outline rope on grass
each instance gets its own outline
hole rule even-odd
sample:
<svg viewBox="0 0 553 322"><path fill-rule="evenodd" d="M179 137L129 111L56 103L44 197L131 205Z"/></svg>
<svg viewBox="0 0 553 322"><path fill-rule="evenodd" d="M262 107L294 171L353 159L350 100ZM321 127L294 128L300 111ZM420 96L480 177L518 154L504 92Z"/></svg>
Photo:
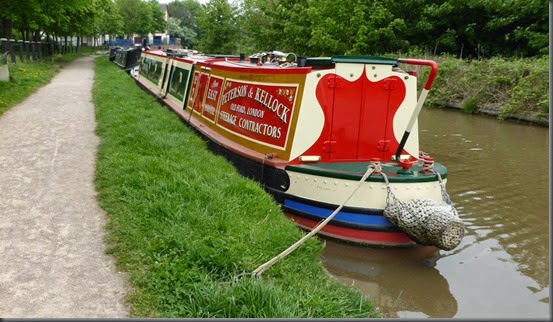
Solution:
<svg viewBox="0 0 553 322"><path fill-rule="evenodd" d="M373 172L380 173L381 169L379 163L373 164L371 163L363 176L356 186L345 201L327 218L323 221L318 224L314 229L295 243L275 257L265 263L261 265L252 272L252 277L258 277L266 270L281 259L282 259L308 240L310 238L317 233L342 209L345 204L347 204L355 193L360 188L362 184Z"/></svg>

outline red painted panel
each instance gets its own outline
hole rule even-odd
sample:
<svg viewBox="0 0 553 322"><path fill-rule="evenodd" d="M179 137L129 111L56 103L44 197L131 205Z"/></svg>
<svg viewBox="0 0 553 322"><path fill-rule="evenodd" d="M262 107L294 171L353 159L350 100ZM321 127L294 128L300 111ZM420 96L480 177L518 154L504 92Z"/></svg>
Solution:
<svg viewBox="0 0 553 322"><path fill-rule="evenodd" d="M406 95L405 85L399 77L393 76L375 82L369 81L364 71L359 78L353 81L349 81L341 76L328 74L320 79L316 89L316 97L325 115L325 122L321 136L314 145L304 153L310 155L322 155L322 161L354 161L369 160L373 158L380 158L384 160L390 160L399 144L393 133L393 118Z"/></svg>
<svg viewBox="0 0 553 322"><path fill-rule="evenodd" d="M363 101L365 94L364 76L354 82L350 82L338 75L334 75L334 81L336 85L334 88L335 94L333 108L331 134L331 141L336 141L334 152L330 154L330 160L345 160L358 158L358 141L363 112Z"/></svg>
<svg viewBox="0 0 553 322"><path fill-rule="evenodd" d="M393 76L377 82L371 82L365 78L364 84L366 89L363 110L364 114L361 120L358 147L358 157L368 159L377 157L387 161L394 154L399 144L394 136L393 129L393 118L399 107L405 98L406 93L406 89L404 84L399 77Z"/></svg>

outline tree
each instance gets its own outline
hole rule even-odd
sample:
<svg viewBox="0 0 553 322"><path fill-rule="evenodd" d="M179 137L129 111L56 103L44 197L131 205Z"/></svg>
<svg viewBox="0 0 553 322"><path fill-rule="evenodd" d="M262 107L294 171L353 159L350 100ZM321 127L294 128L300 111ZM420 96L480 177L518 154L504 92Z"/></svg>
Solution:
<svg viewBox="0 0 553 322"><path fill-rule="evenodd" d="M145 35L151 31L153 24L153 18L151 8L147 3L140 0L116 0L116 4L120 15L121 15L123 23L122 31L128 40L133 34Z"/></svg>
<svg viewBox="0 0 553 322"><path fill-rule="evenodd" d="M199 32L196 20L202 11L203 10L201 4L195 0L186 0L178 1L179 0L168 3L168 12L170 19L173 18L179 21L178 25L182 28L182 34L185 36L180 36L182 45L189 48L193 48L198 42L197 36ZM173 28L177 28L175 25ZM171 27L169 27L169 28L171 32Z"/></svg>
<svg viewBox="0 0 553 322"><path fill-rule="evenodd" d="M148 32L153 34L159 31L165 31L167 28L167 23L165 19L164 13L161 9L159 4L157 0L150 0L146 2L149 7L151 16L151 23Z"/></svg>
<svg viewBox="0 0 553 322"><path fill-rule="evenodd" d="M115 3L111 0L101 0L97 2L96 10L96 14L94 22L94 35L98 36L101 35L109 35L111 39L116 37L114 36L123 34L123 21L122 17L119 13L118 9Z"/></svg>
<svg viewBox="0 0 553 322"><path fill-rule="evenodd" d="M203 6L204 10L197 19L199 30L199 40L198 49L207 53L236 54L237 50L238 30L236 24L236 8L230 5L227 0L211 0Z"/></svg>
<svg viewBox="0 0 553 322"><path fill-rule="evenodd" d="M181 44L185 47L190 47L195 43L197 34L191 29L182 25L180 19L169 17L168 22L168 27L169 33L171 38L181 38Z"/></svg>
<svg viewBox="0 0 553 322"><path fill-rule="evenodd" d="M401 39L400 35L406 28L405 22L401 19L396 17L381 1L375 0L370 1L360 0L351 1L347 3L328 0L310 0L308 12L312 27L311 34L308 44L315 55L327 55L358 54L369 55L396 51L407 47L407 42Z"/></svg>

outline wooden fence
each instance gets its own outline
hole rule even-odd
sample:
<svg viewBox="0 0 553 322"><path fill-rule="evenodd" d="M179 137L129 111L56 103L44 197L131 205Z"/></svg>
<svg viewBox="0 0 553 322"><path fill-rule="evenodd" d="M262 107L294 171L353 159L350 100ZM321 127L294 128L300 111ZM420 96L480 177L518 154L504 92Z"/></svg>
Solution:
<svg viewBox="0 0 553 322"><path fill-rule="evenodd" d="M18 56L21 61L29 60L34 61L57 54L76 53L79 49L77 46L69 45L68 46L55 43L16 40L12 39L0 38L1 48L0 54L7 53L13 63L16 63L16 57Z"/></svg>

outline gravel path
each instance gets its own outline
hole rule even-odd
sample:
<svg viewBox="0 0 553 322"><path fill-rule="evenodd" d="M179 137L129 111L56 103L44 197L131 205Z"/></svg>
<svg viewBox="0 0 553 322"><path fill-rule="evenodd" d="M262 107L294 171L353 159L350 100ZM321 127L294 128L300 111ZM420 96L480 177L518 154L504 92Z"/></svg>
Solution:
<svg viewBox="0 0 553 322"><path fill-rule="evenodd" d="M88 318L128 317L128 308L123 299L127 291L126 276L115 269L114 259L105 253L106 247L104 243L106 216L97 203L93 179L99 138L94 134L96 124L91 92L93 82L93 56L77 60L68 65L47 85L0 117L0 318L58 318L65 317Z"/></svg>

